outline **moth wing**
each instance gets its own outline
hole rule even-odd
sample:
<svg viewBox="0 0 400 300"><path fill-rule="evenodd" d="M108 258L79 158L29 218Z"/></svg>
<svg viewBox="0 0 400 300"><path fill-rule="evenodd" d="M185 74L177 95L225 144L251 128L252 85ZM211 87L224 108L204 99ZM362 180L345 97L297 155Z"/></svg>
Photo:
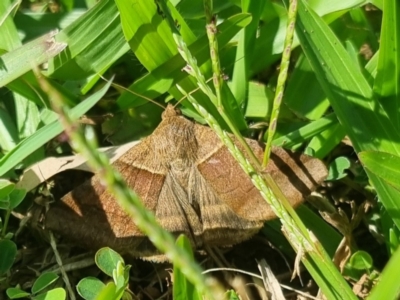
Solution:
<svg viewBox="0 0 400 300"><path fill-rule="evenodd" d="M260 192L256 189L248 176L243 170L217 136L211 129L200 125L196 125L195 130L195 134L198 141L198 154L197 167L200 173L212 188L216 195L230 207L235 213L244 218L250 220L267 220L275 218L275 215L270 207L261 196ZM322 162L316 159L303 155L284 150L281 148L273 148L269 165L268 166L266 172L270 173L272 177L293 206L299 205L303 200L326 176L326 169ZM257 157L262 161L263 155L263 150L255 140L246 139L246 141ZM238 149L250 160L241 144L231 134L230 136Z"/></svg>
<svg viewBox="0 0 400 300"><path fill-rule="evenodd" d="M195 197L199 207L202 224L202 241L209 246L225 246L235 244L248 239L256 233L263 225L263 221L253 221L243 218L236 214L233 210L225 201L221 200L208 180L206 180L200 172L196 168L194 171L194 179L193 184L195 185L196 193Z"/></svg>
<svg viewBox="0 0 400 300"><path fill-rule="evenodd" d="M66 195L59 201L51 205L45 220L46 228L53 230L90 248L98 248L106 245L124 253L129 252L147 239L134 223L129 215L123 210L101 182L98 176L94 175L91 179L85 182ZM132 148L117 161L113 165L125 179L129 187L135 191L143 201L147 209L155 211L161 189L164 184L165 178L162 166L148 164L153 170L141 168L151 156L146 156L146 152L151 152L151 143L145 141ZM134 159L135 164L129 163L130 159Z"/></svg>

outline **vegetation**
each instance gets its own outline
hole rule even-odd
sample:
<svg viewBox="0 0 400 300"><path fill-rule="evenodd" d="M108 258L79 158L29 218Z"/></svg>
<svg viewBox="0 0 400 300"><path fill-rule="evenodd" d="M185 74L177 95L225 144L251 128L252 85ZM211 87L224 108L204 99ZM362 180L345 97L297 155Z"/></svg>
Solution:
<svg viewBox="0 0 400 300"><path fill-rule="evenodd" d="M400 8L398 2L389 0L285 1L139 0L109 0L9 1L0 1L0 177L0 298L60 299L81 297L85 299L151 299L158 298L189 299L217 298L238 299L247 283L235 287L232 278L243 272L253 272L247 279L260 276L268 290L279 298L280 289L274 276L266 276L269 270L260 258L268 262L276 276L289 273L286 264L305 280L284 281L299 290L331 299L397 299L400 285L396 280L400 258L399 241L400 177L399 48ZM166 102L179 103L184 115L210 127L218 134L274 210L279 218L266 224L257 238L229 249L225 255L226 264L238 268L215 271L222 276L209 277L216 261L209 258L200 264L202 256L196 261L186 237L182 236L176 240L159 226L133 193L96 148L140 139L151 133L160 121L161 110L153 101L164 106ZM155 246L167 254L173 264L173 276L166 272L170 266L153 264L122 256L109 248L102 248L95 254L65 244L64 239L44 230L39 216L69 188L63 186L74 176L60 174L49 180L47 171L41 168L33 183L14 183L29 166L46 158L70 156L75 150L83 154L93 170L101 171L104 181L144 233L149 235ZM272 145L303 152L323 160L329 168L329 174L318 195L294 211L266 174L259 172L267 163ZM227 137L226 131L232 132L239 140L244 136L260 137L266 144L264 162L246 160ZM265 246L266 237L285 258ZM286 293L285 297L294 299L295 295Z"/></svg>

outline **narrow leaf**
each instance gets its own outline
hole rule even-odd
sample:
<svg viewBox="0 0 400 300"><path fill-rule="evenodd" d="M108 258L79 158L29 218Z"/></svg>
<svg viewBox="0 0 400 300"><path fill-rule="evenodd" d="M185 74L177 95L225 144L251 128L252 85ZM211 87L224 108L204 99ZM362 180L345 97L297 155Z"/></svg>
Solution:
<svg viewBox="0 0 400 300"><path fill-rule="evenodd" d="M18 145L0 160L0 176L4 174L13 168L34 151L55 137L64 130L61 124L58 120L37 130L34 134L20 142ZM72 109L71 110L71 117L76 119L85 113L99 101L105 94L112 82L108 82L105 86Z"/></svg>
<svg viewBox="0 0 400 300"><path fill-rule="evenodd" d="M59 276L54 273L48 272L50 273L44 273L39 276L35 281L31 289L32 294L36 294L44 289L56 281L59 277Z"/></svg>
<svg viewBox="0 0 400 300"><path fill-rule="evenodd" d="M17 49L5 54L0 57L1 61L0 76L0 87L1 87L12 81L32 69L33 66L42 64L62 51L67 45L63 43L56 42L54 37L59 31L53 31L28 43Z"/></svg>
<svg viewBox="0 0 400 300"><path fill-rule="evenodd" d="M360 152L358 156L360 160L364 167L372 173L379 177L386 183L392 186L400 191L400 157L395 155L383 152L371 151L364 152Z"/></svg>

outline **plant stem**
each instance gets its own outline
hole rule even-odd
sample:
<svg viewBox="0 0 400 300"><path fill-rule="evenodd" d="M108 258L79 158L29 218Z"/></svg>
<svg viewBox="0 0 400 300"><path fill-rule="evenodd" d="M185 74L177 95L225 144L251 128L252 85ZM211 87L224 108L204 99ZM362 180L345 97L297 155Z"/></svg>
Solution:
<svg viewBox="0 0 400 300"><path fill-rule="evenodd" d="M8 224L12 209L11 211L11 209L7 209L3 224L2 232L1 233L1 237L3 238L5 237Z"/></svg>
<svg viewBox="0 0 400 300"><path fill-rule="evenodd" d="M282 58L280 67L280 71L278 77L276 89L269 125L266 145L264 153L264 157L262 165L263 169L268 165L268 163L272 147L272 141L275 133L281 104L284 92L284 89L287 77L290 60L291 50L293 39L295 27L296 18L297 14L297 0L291 0L288 10L288 21L286 30L286 34L284 44L284 50L282 54Z"/></svg>

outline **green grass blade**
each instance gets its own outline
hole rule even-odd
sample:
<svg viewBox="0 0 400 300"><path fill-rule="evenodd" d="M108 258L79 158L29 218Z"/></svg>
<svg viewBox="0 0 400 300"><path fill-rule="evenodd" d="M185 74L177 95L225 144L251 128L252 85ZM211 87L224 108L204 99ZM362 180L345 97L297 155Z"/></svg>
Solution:
<svg viewBox="0 0 400 300"><path fill-rule="evenodd" d="M202 299L196 290L195 286L191 282L187 280L186 276L181 272L180 268L174 265L173 274L173 299L180 300L191 299L195 300ZM193 253L191 247L190 242L186 236L180 235L176 241L176 245L185 251L189 256L193 258Z"/></svg>
<svg viewBox="0 0 400 300"><path fill-rule="evenodd" d="M370 137L373 136L379 137L379 147L386 148L396 152L400 149L400 140L397 141L398 133L393 134L390 130L392 127L390 120L380 104L373 98L372 89L360 71L332 31L321 18L316 15L302 0L299 5L299 19L297 33L300 39L303 49L313 68L321 85L328 97L338 117L352 141L356 150L367 149L372 150L378 146L371 143Z"/></svg>
<svg viewBox="0 0 400 300"><path fill-rule="evenodd" d="M379 58L377 70L377 73L374 84L374 91L377 95L390 118L393 122L398 132L400 119L399 118L400 112L399 108L400 86L400 35L400 4L398 1L384 0L384 6L383 17L381 30Z"/></svg>
<svg viewBox="0 0 400 300"><path fill-rule="evenodd" d="M181 69L186 65L177 53L176 46L169 27L165 20L158 14L156 5L138 5L133 7L124 1L117 1L121 14L122 25L126 38L135 54L147 70L151 71L149 80L151 84L164 85L163 92L166 87L173 97L178 100L182 98L183 94L177 89L172 86L177 83L187 91L192 91L198 88L197 84L193 78L187 76ZM207 76L211 74L211 65L208 61L209 59L209 51L207 47L207 37L205 36L195 40L193 34L186 31L190 30L182 23L183 27L187 29L182 32L185 36L186 42L194 52L203 72ZM244 26L246 26L250 20L250 16L244 15L234 16L221 24L217 31L222 34L218 38L218 42L223 46ZM225 93L224 101L229 104L225 107L240 130L248 127L236 102L229 91L225 89ZM191 94L223 124L215 108L204 94L200 92ZM146 90L141 90L136 89L135 93L141 94L153 98L160 93L160 89L148 86ZM122 102L132 101L132 96L124 93L118 101L120 108ZM169 8L174 20L180 18L178 12ZM147 89L153 91L151 95L146 94ZM156 81L150 80L152 76ZM143 98L139 101L143 103Z"/></svg>
<svg viewBox="0 0 400 300"><path fill-rule="evenodd" d="M243 29L240 33L236 54L234 69L230 86L233 94L238 103L243 103L247 95L250 64L253 58L252 53L255 45L257 32L261 14L267 1L251 0L242 1L242 12L252 14L252 20L250 24Z"/></svg>
<svg viewBox="0 0 400 300"><path fill-rule="evenodd" d="M305 140L309 139L318 134L336 125L338 121L334 114L330 114L317 120L307 124L301 127L296 130L279 137L278 137L273 141L273 145L278 146L284 146L289 149L293 148L299 144L301 144Z"/></svg>
<svg viewBox="0 0 400 300"><path fill-rule="evenodd" d="M58 120L37 130L34 134L20 142L19 144L0 160L0 176L6 173L20 163L25 158L40 147L63 131L63 127ZM71 118L76 119L85 113L99 101L104 95L108 89L111 83L108 83L101 89L89 97L71 110Z"/></svg>
<svg viewBox="0 0 400 300"><path fill-rule="evenodd" d="M297 26L297 33L304 51L312 66L314 71L338 118L351 140L356 151L381 151L400 155L400 139L399 132L393 121L373 95L372 89L360 70L348 54L340 42L325 22L312 11L304 1L299 1L299 14ZM400 227L400 204L395 200L400 198L400 193L388 185L373 174L368 173L369 177L374 185L382 202L391 215L395 223Z"/></svg>
<svg viewBox="0 0 400 300"><path fill-rule="evenodd" d="M6 153L12 150L16 145L19 141L18 132L14 122L13 121L11 117L7 111L1 107L0 108L0 147L2 151Z"/></svg>
<svg viewBox="0 0 400 300"><path fill-rule="evenodd" d="M13 5L8 1L0 1L0 35L2 38L0 41L0 51L10 51L17 48L21 46L22 44L19 38L18 32L13 20L12 15Z"/></svg>
<svg viewBox="0 0 400 300"><path fill-rule="evenodd" d="M96 83L99 78L96 74L101 74L118 59L130 49L124 38L121 28L119 13L114 1L110 0L104 0L98 2L94 7L81 16L57 35L57 40L68 44L68 48L59 55L49 62L49 67L47 75L62 80L84 80L80 90L84 95ZM90 78L87 77L95 75Z"/></svg>
<svg viewBox="0 0 400 300"><path fill-rule="evenodd" d="M360 152L358 156L360 160L364 167L387 183L387 184L392 186L400 192L400 157L392 154L381 152L369 151L367 152Z"/></svg>
<svg viewBox="0 0 400 300"><path fill-rule="evenodd" d="M136 95L128 92L123 92L117 101L118 106L123 110L133 106L137 106L141 105L147 101L140 96L141 95L151 98L155 98L166 92L175 84L188 75L180 70L185 66L185 63L179 54L177 54L148 74L138 80L128 88L132 91L140 95ZM225 45L240 30L250 22L251 18L248 14L239 14L226 20L218 26L219 33L218 40L219 44ZM209 51L207 45L208 41L206 35L205 34L189 46L190 51L195 55L199 64L203 64L209 57Z"/></svg>
<svg viewBox="0 0 400 300"><path fill-rule="evenodd" d="M398 278L400 261L400 248L397 249L382 272L381 276L380 276L378 284L374 287L371 293L367 299L370 300L391 299L398 299L400 292L400 284L398 280L395 280Z"/></svg>
<svg viewBox="0 0 400 300"><path fill-rule="evenodd" d="M1 56L0 59L1 63L0 74L0 87L5 85L16 79L30 70L35 66L42 64L62 51L67 45L63 43L55 42L54 37L57 31L53 31L18 48Z"/></svg>

